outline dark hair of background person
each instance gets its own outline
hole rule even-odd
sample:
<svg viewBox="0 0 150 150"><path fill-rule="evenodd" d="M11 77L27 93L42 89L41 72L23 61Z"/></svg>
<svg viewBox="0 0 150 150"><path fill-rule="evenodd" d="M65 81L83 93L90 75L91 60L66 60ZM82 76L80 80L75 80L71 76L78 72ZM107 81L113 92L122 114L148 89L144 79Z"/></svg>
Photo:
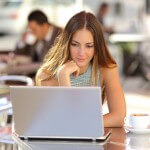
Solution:
<svg viewBox="0 0 150 150"><path fill-rule="evenodd" d="M100 6L101 9L109 7L108 6L108 4L104 2L101 4L101 8Z"/></svg>
<svg viewBox="0 0 150 150"><path fill-rule="evenodd" d="M112 26L108 27L106 26L104 21L106 16L109 11L109 4L105 2L101 3L101 4L98 9L97 16L97 18L101 25L102 25L103 31L105 33L111 34L114 33L114 30Z"/></svg>
<svg viewBox="0 0 150 150"><path fill-rule="evenodd" d="M47 16L41 11L39 10L35 10L31 12L28 17L28 21L30 22L31 21L35 21L39 24L41 25L45 23L49 23L48 20Z"/></svg>
<svg viewBox="0 0 150 150"><path fill-rule="evenodd" d="M104 25L104 18L108 11L109 7L109 5L108 4L104 2L104 3L101 4L98 9L97 16L98 19L101 24Z"/></svg>

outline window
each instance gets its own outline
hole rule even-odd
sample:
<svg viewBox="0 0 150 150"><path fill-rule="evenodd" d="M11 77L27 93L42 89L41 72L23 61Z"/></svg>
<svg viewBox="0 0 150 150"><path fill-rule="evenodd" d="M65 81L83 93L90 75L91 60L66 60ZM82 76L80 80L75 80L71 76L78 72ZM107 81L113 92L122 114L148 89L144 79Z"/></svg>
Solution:
<svg viewBox="0 0 150 150"><path fill-rule="evenodd" d="M20 0L16 0L10 1L12 0L8 0L4 2L3 2L1 6L6 7L16 7L20 5L21 5L22 1Z"/></svg>
<svg viewBox="0 0 150 150"><path fill-rule="evenodd" d="M76 0L33 0L33 3L36 4L58 4L65 5L69 5L76 2L74 1Z"/></svg>

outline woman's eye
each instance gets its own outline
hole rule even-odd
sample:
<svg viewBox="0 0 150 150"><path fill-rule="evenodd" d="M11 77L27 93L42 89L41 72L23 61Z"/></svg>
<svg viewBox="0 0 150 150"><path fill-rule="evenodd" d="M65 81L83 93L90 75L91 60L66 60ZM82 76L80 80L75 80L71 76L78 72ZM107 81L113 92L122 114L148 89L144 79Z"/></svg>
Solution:
<svg viewBox="0 0 150 150"><path fill-rule="evenodd" d="M87 45L88 48L92 48L94 46L92 45Z"/></svg>
<svg viewBox="0 0 150 150"><path fill-rule="evenodd" d="M72 46L77 46L77 44L75 43L71 43Z"/></svg>

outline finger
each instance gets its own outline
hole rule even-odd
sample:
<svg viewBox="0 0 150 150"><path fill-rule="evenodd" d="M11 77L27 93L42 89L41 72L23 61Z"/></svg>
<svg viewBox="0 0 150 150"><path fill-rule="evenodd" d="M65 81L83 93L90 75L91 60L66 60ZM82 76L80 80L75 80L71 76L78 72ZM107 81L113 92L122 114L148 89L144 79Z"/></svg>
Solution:
<svg viewBox="0 0 150 150"><path fill-rule="evenodd" d="M72 60L68 60L67 63L73 64L76 63Z"/></svg>
<svg viewBox="0 0 150 150"><path fill-rule="evenodd" d="M74 73L73 75L76 77L78 77L80 73L80 68L78 66L77 69Z"/></svg>
<svg viewBox="0 0 150 150"><path fill-rule="evenodd" d="M69 61L72 63L75 63L75 61L73 60Z"/></svg>

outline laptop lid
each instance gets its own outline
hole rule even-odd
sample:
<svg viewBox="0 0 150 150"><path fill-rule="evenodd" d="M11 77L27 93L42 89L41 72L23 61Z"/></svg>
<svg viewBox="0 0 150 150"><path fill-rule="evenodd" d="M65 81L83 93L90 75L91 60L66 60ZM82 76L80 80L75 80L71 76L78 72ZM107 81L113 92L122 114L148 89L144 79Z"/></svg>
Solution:
<svg viewBox="0 0 150 150"><path fill-rule="evenodd" d="M25 86L11 86L10 89L10 96L12 101L14 120L14 125L15 131L20 137L29 138L27 137L48 138L64 138L69 139L67 138L80 139L94 139L102 137L104 138L104 132L102 111L101 92L100 87L43 87L29 86L31 87Z"/></svg>

